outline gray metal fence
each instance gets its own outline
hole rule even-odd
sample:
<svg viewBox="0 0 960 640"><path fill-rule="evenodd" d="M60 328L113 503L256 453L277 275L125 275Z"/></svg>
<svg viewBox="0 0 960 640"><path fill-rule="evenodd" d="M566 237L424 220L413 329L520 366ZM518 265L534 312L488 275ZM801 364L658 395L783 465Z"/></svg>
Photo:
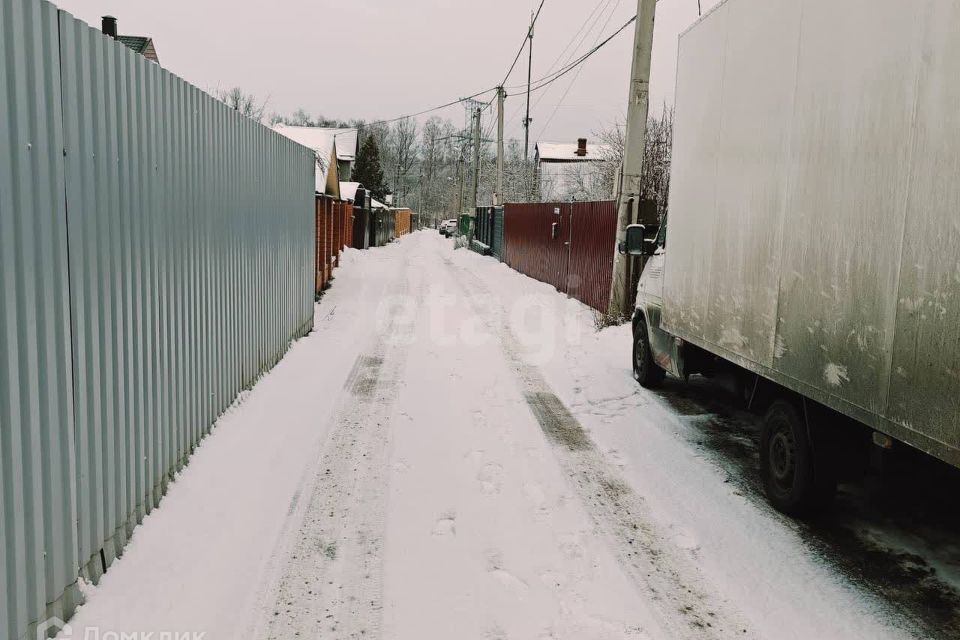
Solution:
<svg viewBox="0 0 960 640"><path fill-rule="evenodd" d="M134 527L158 502L169 480L234 396L280 358L291 340L312 328L314 159L311 151L249 120L165 70L42 0L0 0L0 380L0 572L5 582L0 598L0 637L32 638L34 624L51 616L67 619L77 603L77 575L95 580L121 550Z"/></svg>
<svg viewBox="0 0 960 640"><path fill-rule="evenodd" d="M503 255L504 218L504 210L503 206L493 207L492 236L491 252L493 256L502 261Z"/></svg>

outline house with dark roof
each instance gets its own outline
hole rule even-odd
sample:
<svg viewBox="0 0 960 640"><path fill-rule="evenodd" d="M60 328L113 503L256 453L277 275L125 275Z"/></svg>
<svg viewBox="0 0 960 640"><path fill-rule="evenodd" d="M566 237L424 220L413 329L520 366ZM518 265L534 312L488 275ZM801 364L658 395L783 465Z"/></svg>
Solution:
<svg viewBox="0 0 960 640"><path fill-rule="evenodd" d="M102 32L106 35L114 38L135 52L156 63L159 64L157 52L154 44L152 38L148 36L118 35L117 30L117 19L112 16L103 16L102 21Z"/></svg>

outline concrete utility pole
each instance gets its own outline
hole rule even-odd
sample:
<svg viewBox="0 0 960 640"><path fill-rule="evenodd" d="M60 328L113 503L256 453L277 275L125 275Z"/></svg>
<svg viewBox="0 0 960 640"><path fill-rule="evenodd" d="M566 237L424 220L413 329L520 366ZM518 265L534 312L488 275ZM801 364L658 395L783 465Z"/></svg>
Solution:
<svg viewBox="0 0 960 640"><path fill-rule="evenodd" d="M656 4L656 0L638 0L637 15L625 135L625 145L621 180L617 200L618 211L617 230L617 244L625 240L625 228L631 223L630 210L639 210L639 204L649 102L649 84ZM627 270L629 256L621 255L614 246L614 264L609 309L609 315L628 317L632 313ZM640 221L648 224L655 221Z"/></svg>
<svg viewBox="0 0 960 640"><path fill-rule="evenodd" d="M498 206L503 204L503 181L504 159L504 107L505 91L503 86L499 86L497 95L498 107L497 159L496 190L494 197L494 205Z"/></svg>
<svg viewBox="0 0 960 640"><path fill-rule="evenodd" d="M476 208L478 204L479 176L480 162L481 114L481 107L478 105L475 109L473 119L473 166L472 189L472 206L469 215L468 243L473 241L475 230Z"/></svg>
<svg viewBox="0 0 960 640"><path fill-rule="evenodd" d="M526 114L523 122L525 131L524 154L524 161L528 160L529 140L529 127L531 122L530 113L530 99L532 71L532 52L534 29L534 21L535 17L532 11L530 28L528 32L528 77L526 97Z"/></svg>
<svg viewBox="0 0 960 640"><path fill-rule="evenodd" d="M467 147L469 142L474 136L473 128L476 114L484 104L482 102L472 99L465 99L460 102L464 106L465 112L465 123L463 132L460 138L462 145L461 160L465 165L467 161ZM464 167L464 172L461 184L461 192L460 207L457 213L463 213L463 191L465 187L466 176Z"/></svg>
<svg viewBox="0 0 960 640"><path fill-rule="evenodd" d="M461 151L458 160L458 169L457 167L459 197L456 208L455 214L459 219L459 215L463 212L464 188L465 184L464 175L465 150L464 145L461 145Z"/></svg>
<svg viewBox="0 0 960 640"><path fill-rule="evenodd" d="M424 210L424 179L423 168L422 163L420 168L419 183L419 203L418 207L421 215L420 221L422 222L422 217Z"/></svg>
<svg viewBox="0 0 960 640"><path fill-rule="evenodd" d="M475 110L473 118L473 167L472 190L472 208L471 215L475 213L475 209L478 205L479 171L480 145L481 113L481 109L478 105Z"/></svg>

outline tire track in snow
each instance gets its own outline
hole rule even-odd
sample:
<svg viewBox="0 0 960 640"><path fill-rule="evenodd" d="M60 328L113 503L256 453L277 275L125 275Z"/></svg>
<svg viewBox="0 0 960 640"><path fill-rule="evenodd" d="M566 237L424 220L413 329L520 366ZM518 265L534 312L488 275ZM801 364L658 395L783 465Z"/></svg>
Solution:
<svg viewBox="0 0 960 640"><path fill-rule="evenodd" d="M399 386L399 380L413 328L397 309L392 309L386 325L374 340L374 345L358 356L344 386L342 398L322 453L291 505L291 523L281 539L276 555L278 559L253 637L266 640L285 640L296 637L351 638L378 639L382 624L383 590L382 575L390 437L389 425ZM407 293L409 268L401 271L391 294L400 295ZM422 273L412 272L417 280L417 302L422 296Z"/></svg>
<svg viewBox="0 0 960 640"><path fill-rule="evenodd" d="M588 512L605 536L622 567L636 585L650 600L661 625L663 637L690 638L743 638L754 637L735 605L727 600L705 581L695 563L695 550L679 548L654 522L643 500L607 461L577 419L554 393L538 369L524 360L522 346L509 327L498 323L496 315L467 296L468 303L497 339L511 369L516 376L531 411L547 438L553 445L561 466ZM443 258L447 266L458 272L458 279L468 282L471 290L496 299L482 280L466 269L454 264L448 256Z"/></svg>

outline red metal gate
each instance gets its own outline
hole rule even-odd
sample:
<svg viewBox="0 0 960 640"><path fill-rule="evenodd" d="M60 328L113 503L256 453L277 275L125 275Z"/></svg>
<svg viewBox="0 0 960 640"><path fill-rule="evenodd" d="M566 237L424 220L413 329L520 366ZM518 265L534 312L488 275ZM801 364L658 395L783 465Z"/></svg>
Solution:
<svg viewBox="0 0 960 640"><path fill-rule="evenodd" d="M514 269L530 277L552 285L559 291L569 295L600 311L607 311L612 276L613 256L616 240L616 209L613 201L593 202L539 203L504 204L503 261Z"/></svg>
<svg viewBox="0 0 960 640"><path fill-rule="evenodd" d="M503 261L516 270L533 278L552 285L562 292L566 293L567 273L569 258L570 224L571 205L567 203L520 203L505 205L504 218L504 250Z"/></svg>

